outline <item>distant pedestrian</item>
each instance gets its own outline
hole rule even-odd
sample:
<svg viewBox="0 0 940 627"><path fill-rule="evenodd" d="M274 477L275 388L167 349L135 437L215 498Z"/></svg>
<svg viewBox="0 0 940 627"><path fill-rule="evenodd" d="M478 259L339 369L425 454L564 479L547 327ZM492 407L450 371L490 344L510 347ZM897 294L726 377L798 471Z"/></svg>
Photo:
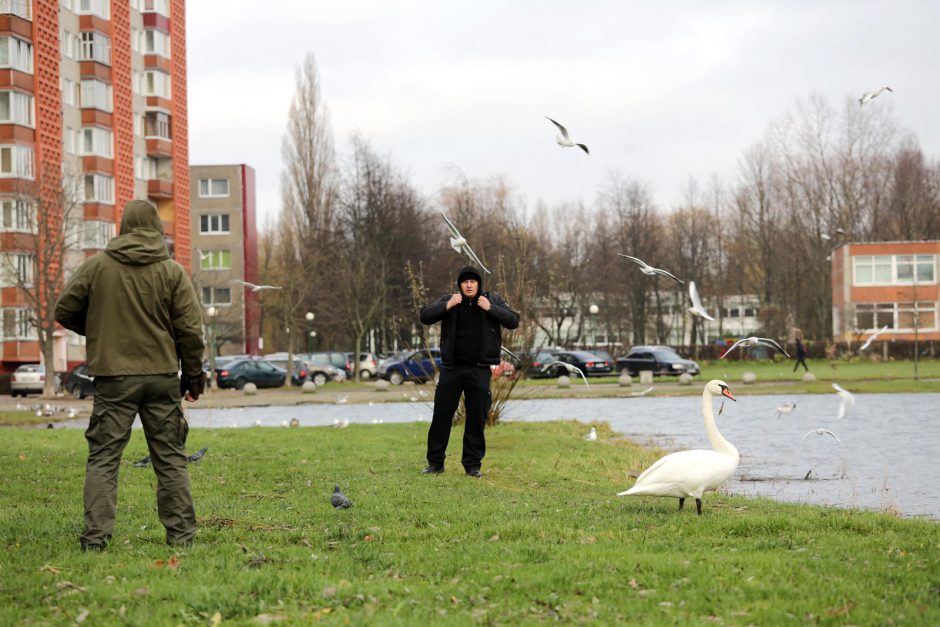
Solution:
<svg viewBox="0 0 940 627"><path fill-rule="evenodd" d="M795 373L801 363L805 369L808 373L808 367L805 360L806 353L805 348L799 336L797 336L796 339L796 355L795 353L796 362L793 370Z"/></svg>
<svg viewBox="0 0 940 627"><path fill-rule="evenodd" d="M466 417L463 441L462 464L468 476L480 478L485 448L484 427L491 403L490 384L491 374L490 365L499 365L501 356L501 328L514 329L518 327L520 317L498 294L482 291L482 275L472 266L465 266L457 275L457 293L445 295L420 310L420 321L428 326L441 321L441 352L442 368L435 394L432 422L428 435L426 475L442 473L453 420L462 393L465 401Z"/></svg>
<svg viewBox="0 0 940 627"><path fill-rule="evenodd" d="M166 543L175 546L191 546L196 533L196 518L190 487L185 446L188 427L180 406L181 397L194 402L205 389L206 375L202 370L202 313L192 284L183 267L169 257L159 214L152 203L136 199L124 206L119 235L110 241L105 251L86 260L73 275L56 303L55 318L62 326L86 337L87 360L95 391L93 411L85 435L89 447L84 490L84 530L79 539L83 550L103 550L110 541L115 523L118 472L122 453L130 437L135 416L139 413L157 480L157 510L166 531Z"/></svg>

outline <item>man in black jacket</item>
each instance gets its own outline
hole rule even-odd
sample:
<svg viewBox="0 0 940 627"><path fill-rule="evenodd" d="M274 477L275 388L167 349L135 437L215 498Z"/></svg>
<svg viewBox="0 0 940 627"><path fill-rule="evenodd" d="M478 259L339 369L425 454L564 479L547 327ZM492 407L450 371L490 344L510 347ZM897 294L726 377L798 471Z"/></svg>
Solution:
<svg viewBox="0 0 940 627"><path fill-rule="evenodd" d="M426 474L438 474L444 472L444 461L454 415L462 392L465 396L466 420L463 442L462 464L468 476L479 478L481 463L485 453L484 427L491 403L490 386L490 365L499 365L501 354L501 328L514 329L518 327L519 317L499 295L482 291L482 276L473 266L466 266L458 273L456 293L445 295L420 310L420 320L425 326L441 322L441 349L442 369L436 391L433 416L428 436L427 458L429 466L422 472Z"/></svg>

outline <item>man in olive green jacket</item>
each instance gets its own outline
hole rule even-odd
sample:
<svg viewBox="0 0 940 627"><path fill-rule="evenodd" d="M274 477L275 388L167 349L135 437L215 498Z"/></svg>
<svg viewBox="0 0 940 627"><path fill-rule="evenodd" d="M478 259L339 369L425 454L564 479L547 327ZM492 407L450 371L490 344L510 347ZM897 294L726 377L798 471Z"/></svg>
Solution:
<svg viewBox="0 0 940 627"><path fill-rule="evenodd" d="M90 375L94 376L95 395L93 411L86 434L89 447L84 494L84 530L79 539L83 550L103 550L110 540L115 523L118 471L123 450L130 439L132 423L139 412L157 480L157 506L168 544L190 546L196 534L196 519L190 488L185 445L188 427L180 406L181 395L192 401L204 390L206 377L202 370L203 341L201 309L191 282L184 269L168 255L159 214L152 203L135 199L124 207L119 235L110 241L105 251L85 261L69 280L56 304L55 317L62 326L86 337L86 352Z"/></svg>

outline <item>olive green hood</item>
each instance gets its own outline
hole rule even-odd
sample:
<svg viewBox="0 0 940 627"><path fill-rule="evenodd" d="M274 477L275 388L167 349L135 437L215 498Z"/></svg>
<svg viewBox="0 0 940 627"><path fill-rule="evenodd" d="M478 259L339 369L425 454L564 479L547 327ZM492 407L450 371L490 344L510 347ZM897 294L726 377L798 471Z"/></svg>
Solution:
<svg viewBox="0 0 940 627"><path fill-rule="evenodd" d="M156 207L150 202L143 200L133 200L125 205L122 215L119 235L110 241L105 252L114 259L124 264L141 266L155 263L169 258L163 232L163 227Z"/></svg>

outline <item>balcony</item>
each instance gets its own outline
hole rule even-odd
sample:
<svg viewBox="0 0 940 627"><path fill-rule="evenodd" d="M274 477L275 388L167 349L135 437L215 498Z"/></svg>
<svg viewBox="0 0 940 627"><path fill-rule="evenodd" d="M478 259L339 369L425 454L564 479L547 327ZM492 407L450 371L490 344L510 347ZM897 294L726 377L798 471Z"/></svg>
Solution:
<svg viewBox="0 0 940 627"><path fill-rule="evenodd" d="M164 199L173 197L173 180L162 178L157 178L148 180L148 197Z"/></svg>
<svg viewBox="0 0 940 627"><path fill-rule="evenodd" d="M153 157L172 157L172 145L169 139L166 139L158 137L146 137L147 151L147 155Z"/></svg>

